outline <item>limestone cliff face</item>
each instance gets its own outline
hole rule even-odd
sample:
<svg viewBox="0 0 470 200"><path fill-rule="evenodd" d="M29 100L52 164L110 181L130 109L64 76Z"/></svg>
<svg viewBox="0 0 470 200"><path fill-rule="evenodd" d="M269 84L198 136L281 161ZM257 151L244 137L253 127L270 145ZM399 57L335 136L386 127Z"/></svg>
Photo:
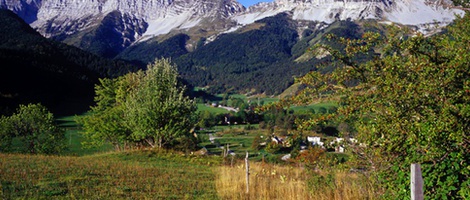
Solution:
<svg viewBox="0 0 470 200"><path fill-rule="evenodd" d="M428 0L276 0L271 3L260 3L249 8L246 11L235 18L240 24L249 24L257 20L274 15L280 12L291 12L294 19L316 21L330 23L336 20L351 20L372 19L410 25L418 25L427 24L435 22L450 23L454 18L454 14L464 13L458 10L445 8L440 4L444 1Z"/></svg>
<svg viewBox="0 0 470 200"><path fill-rule="evenodd" d="M262 3L246 8L235 0L0 0L0 8L5 8L13 11L44 36L68 43L99 54L103 52L109 53L108 57L112 57L132 44L160 36L173 33L185 33L196 39L202 37L211 38L223 33L232 31L261 19L285 12L289 13L293 20L313 21L322 22L328 24L338 20L354 20L371 19L408 25L413 25L424 29L429 28L428 24L435 24L446 25L454 19L454 14L463 13L458 10L445 8L439 3L447 0L432 0L276 0L270 3ZM97 50L95 46L101 46Z"/></svg>
<svg viewBox="0 0 470 200"><path fill-rule="evenodd" d="M232 0L43 0L0 0L0 7L12 10L16 13L34 28L47 37L55 37L64 38L68 36L101 26L105 18L107 25L116 25L115 31L126 35L122 38L124 47L128 43L137 40L145 34L152 36L156 35L165 34L173 30L190 28L207 21L206 19L226 19L245 10L243 6L237 2ZM110 23L110 18L115 21Z"/></svg>

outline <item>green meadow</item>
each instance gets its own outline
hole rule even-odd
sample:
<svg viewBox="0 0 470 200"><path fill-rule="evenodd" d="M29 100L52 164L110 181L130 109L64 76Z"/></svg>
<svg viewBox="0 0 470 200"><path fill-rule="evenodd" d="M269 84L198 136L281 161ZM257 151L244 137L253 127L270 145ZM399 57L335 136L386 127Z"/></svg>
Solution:
<svg viewBox="0 0 470 200"><path fill-rule="evenodd" d="M115 153L103 153L79 157L71 156L52 156L9 154L0 154L1 194L2 199L44 199L48 198L61 199L167 199L217 199L215 187L215 176L211 166L218 165L218 160L213 158L190 156L174 152L167 152L144 150Z"/></svg>

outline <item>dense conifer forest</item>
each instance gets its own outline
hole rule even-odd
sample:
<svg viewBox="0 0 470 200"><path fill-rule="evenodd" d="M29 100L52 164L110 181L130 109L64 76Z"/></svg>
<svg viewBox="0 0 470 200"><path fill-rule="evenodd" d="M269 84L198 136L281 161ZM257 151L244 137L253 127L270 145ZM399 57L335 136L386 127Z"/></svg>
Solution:
<svg viewBox="0 0 470 200"><path fill-rule="evenodd" d="M114 77L125 74L130 71L134 71L138 68L125 62L109 60L65 44L44 38L21 19L10 11L0 9L0 57L2 61L0 77L0 92L1 112L11 112L20 104L41 102L55 112L60 114L75 113L79 111L86 111L93 100L93 88L99 77Z"/></svg>

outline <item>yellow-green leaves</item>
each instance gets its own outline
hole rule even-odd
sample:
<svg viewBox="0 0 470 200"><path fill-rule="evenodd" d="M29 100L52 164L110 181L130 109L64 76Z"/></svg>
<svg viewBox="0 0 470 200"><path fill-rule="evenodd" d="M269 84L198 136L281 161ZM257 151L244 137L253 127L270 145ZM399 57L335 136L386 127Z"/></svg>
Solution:
<svg viewBox="0 0 470 200"><path fill-rule="evenodd" d="M196 108L195 102L184 95L185 88L178 85L178 73L175 67L170 64L168 60L158 60L148 66L147 71L139 71L135 73L130 73L115 79L104 79L100 80L101 84L95 87L97 96L95 98L97 105L93 107L91 115L86 116L79 121L84 126L84 134L92 141L91 144L99 145L105 142L109 142L113 144L117 150L134 145L142 145L154 147L163 147L166 145L172 145L178 138L189 135L189 130L194 126L193 115Z"/></svg>
<svg viewBox="0 0 470 200"><path fill-rule="evenodd" d="M326 74L314 72L296 80L307 87L294 98L300 102L314 101L320 94L328 94L338 100L340 107L334 115L320 116L301 122L302 128L329 120L335 119L350 123L357 132L357 137L368 146L358 155L359 159L368 158L369 165L364 166L376 170L384 182L384 187L389 188L388 198L403 199L409 196L408 190L393 190L409 181L407 174L399 172L407 169L412 162L421 163L425 170L425 182L436 183L427 185L425 196L434 199L446 196L461 198L470 183L470 172L460 165L470 163L470 117L470 26L470 16L466 15L458 20L443 33L428 37L391 26L386 35L380 36L375 33L365 33L362 38L356 39L340 38L333 36L328 37L343 45L340 50L324 44L316 46L323 55L329 55L341 63L333 72ZM441 175L452 177L452 179L447 179Z"/></svg>

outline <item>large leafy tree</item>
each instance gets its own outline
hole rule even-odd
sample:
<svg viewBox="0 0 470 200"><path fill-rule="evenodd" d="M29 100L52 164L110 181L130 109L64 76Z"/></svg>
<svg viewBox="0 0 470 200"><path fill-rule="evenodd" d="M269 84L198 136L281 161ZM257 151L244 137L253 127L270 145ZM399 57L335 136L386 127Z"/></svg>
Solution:
<svg viewBox="0 0 470 200"><path fill-rule="evenodd" d="M152 147L161 147L172 143L176 139L181 137L187 135L194 126L195 122L192 116L196 109L196 102L185 95L184 92L185 88L178 85L178 74L177 69L166 60L156 60L153 64L149 65L147 71L141 72L141 79L134 91L130 93L125 103L125 117L127 125L132 129L131 137L135 140L142 140Z"/></svg>
<svg viewBox="0 0 470 200"><path fill-rule="evenodd" d="M2 151L6 151L10 150L12 139L16 137L20 139L25 151L31 153L39 153L48 154L59 153L65 149L65 137L64 133L55 123L53 114L48 111L47 108L39 104L30 104L28 105L20 105L16 113L11 116L2 116L0 119L1 138L0 149Z"/></svg>
<svg viewBox="0 0 470 200"><path fill-rule="evenodd" d="M425 197L431 199L470 199L470 134L470 66L470 16L459 17L443 34L426 37L418 33L408 32L402 28L390 27L389 33L385 37L375 33L366 33L359 39L337 38L331 35L330 38L342 44L344 48L338 50L325 45L315 46L315 53L324 55L328 54L343 64L331 73L312 72L297 80L307 88L292 100L299 102L309 102L317 98L319 93L339 97L339 108L337 113L300 122L299 127L305 128L317 125L326 120L337 120L347 122L356 130L358 139L367 147L357 147L356 156L362 167L367 167L381 182L381 187L386 189L385 198L402 199L409 198L409 167L411 163L421 163L425 184ZM356 62L364 58L371 58L366 62Z"/></svg>
<svg viewBox="0 0 470 200"><path fill-rule="evenodd" d="M124 104L126 96L133 86L132 87L133 80L139 80L137 79L132 79L136 74L130 74L114 79L100 79L100 84L95 87L96 96L95 97L96 105L91 108L91 114L78 119L78 122L83 125L84 129L83 133L89 140L84 144L87 146L100 146L107 142L111 143L116 150L122 150L131 145L129 142L130 130L126 125L124 120Z"/></svg>
<svg viewBox="0 0 470 200"><path fill-rule="evenodd" d="M91 114L82 118L78 121L84 126L84 134L91 140L91 144L95 145L99 145L105 142L111 142L118 149L122 149L130 145L144 145L152 147L169 147L187 141L190 136L190 129L193 128L195 123L193 115L196 109L195 101L184 95L185 88L179 84L178 77L178 73L175 67L170 64L168 60L157 60L152 64L148 65L146 71L139 71L135 73L131 73L115 79L102 79L101 84L96 87L96 95L95 100L97 104L92 109Z"/></svg>

